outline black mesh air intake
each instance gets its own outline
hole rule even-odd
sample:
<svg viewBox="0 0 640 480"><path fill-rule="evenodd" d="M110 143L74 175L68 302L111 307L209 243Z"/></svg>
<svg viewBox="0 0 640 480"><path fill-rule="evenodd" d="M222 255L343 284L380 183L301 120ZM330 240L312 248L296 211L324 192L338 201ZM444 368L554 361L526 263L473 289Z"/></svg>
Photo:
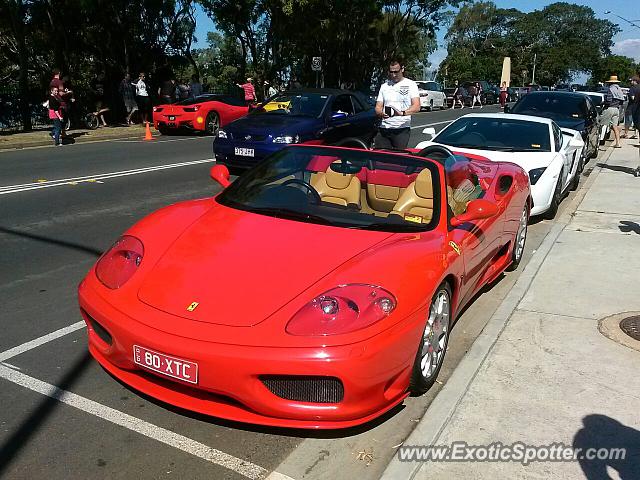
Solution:
<svg viewBox="0 0 640 480"><path fill-rule="evenodd" d="M278 396L289 400L316 403L337 403L341 402L344 396L344 388L342 383L339 379L334 377L314 376L261 375L260 378L264 385L274 394Z"/></svg>

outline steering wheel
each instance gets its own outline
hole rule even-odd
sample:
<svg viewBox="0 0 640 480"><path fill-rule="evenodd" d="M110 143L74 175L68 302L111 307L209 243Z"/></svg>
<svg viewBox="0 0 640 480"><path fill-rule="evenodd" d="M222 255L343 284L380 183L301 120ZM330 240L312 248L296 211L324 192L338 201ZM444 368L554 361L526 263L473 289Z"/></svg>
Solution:
<svg viewBox="0 0 640 480"><path fill-rule="evenodd" d="M318 192L308 183L303 180L292 178L294 179L289 179L284 182L279 186L284 187L294 185L304 187L313 199L314 203L318 204L321 203L321 198Z"/></svg>
<svg viewBox="0 0 640 480"><path fill-rule="evenodd" d="M453 157L455 155L449 149L441 145L430 145L422 149L417 156L428 157L434 160L443 165L444 165L447 158Z"/></svg>

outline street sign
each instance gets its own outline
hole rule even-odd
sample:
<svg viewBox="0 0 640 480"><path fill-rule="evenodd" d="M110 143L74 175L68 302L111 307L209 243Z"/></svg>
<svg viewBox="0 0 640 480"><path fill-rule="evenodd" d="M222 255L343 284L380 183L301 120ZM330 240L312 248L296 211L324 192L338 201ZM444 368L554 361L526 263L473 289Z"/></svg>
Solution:
<svg viewBox="0 0 640 480"><path fill-rule="evenodd" d="M312 60L312 70L318 72L322 70L322 57L313 57Z"/></svg>

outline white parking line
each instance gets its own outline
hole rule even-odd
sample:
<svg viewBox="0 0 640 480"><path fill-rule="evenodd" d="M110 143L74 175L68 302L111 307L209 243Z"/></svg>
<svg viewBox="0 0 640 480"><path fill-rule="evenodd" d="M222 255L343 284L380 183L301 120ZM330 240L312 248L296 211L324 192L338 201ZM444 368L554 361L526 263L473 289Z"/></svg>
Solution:
<svg viewBox="0 0 640 480"><path fill-rule="evenodd" d="M50 333L13 348L0 353L0 362L4 362L9 359L16 356L38 347L44 344L71 333L84 327L86 322L80 321L73 324Z"/></svg>
<svg viewBox="0 0 640 480"><path fill-rule="evenodd" d="M57 187L82 182L97 182L101 180L125 176L135 175L168 169L178 168L188 166L210 162L214 162L214 158L204 159L165 165L161 165L122 171L105 173L76 177L24 184L0 186L0 195L8 194L39 189Z"/></svg>
<svg viewBox="0 0 640 480"><path fill-rule="evenodd" d="M265 478L269 471L259 466L225 453L184 436L106 406L32 377L0 364L0 377L31 390L42 394L85 412L190 454L238 473L247 478L257 480Z"/></svg>
<svg viewBox="0 0 640 480"><path fill-rule="evenodd" d="M252 480L265 479L269 471L255 464L241 459L169 430L155 425L94 401L68 391L20 372L5 363L0 363L0 378L4 379L33 391L54 399L60 402L170 446L214 464L224 467ZM0 362L11 358L78 330L84 327L84 322L80 321L23 344L0 353ZM273 471L265 480L294 480L287 476Z"/></svg>

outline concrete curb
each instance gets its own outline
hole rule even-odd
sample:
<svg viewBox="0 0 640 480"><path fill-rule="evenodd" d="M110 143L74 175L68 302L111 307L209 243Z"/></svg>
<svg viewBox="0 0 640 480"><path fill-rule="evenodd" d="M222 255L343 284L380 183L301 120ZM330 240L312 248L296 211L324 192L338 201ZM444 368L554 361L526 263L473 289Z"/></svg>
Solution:
<svg viewBox="0 0 640 480"><path fill-rule="evenodd" d="M455 411L467 392L469 387L477 375L518 305L529 289L538 272L561 233L564 231L572 216L602 169L602 167L595 167L584 186L568 205L566 209L547 235L538 249L533 255L520 276L503 301L487 323L482 332L474 342L449 379L430 405L416 428L402 445L436 445L439 437L449 423ZM381 480L414 479L423 466L423 462L401 462L396 454L381 476ZM607 162L613 150L609 147L602 162Z"/></svg>

